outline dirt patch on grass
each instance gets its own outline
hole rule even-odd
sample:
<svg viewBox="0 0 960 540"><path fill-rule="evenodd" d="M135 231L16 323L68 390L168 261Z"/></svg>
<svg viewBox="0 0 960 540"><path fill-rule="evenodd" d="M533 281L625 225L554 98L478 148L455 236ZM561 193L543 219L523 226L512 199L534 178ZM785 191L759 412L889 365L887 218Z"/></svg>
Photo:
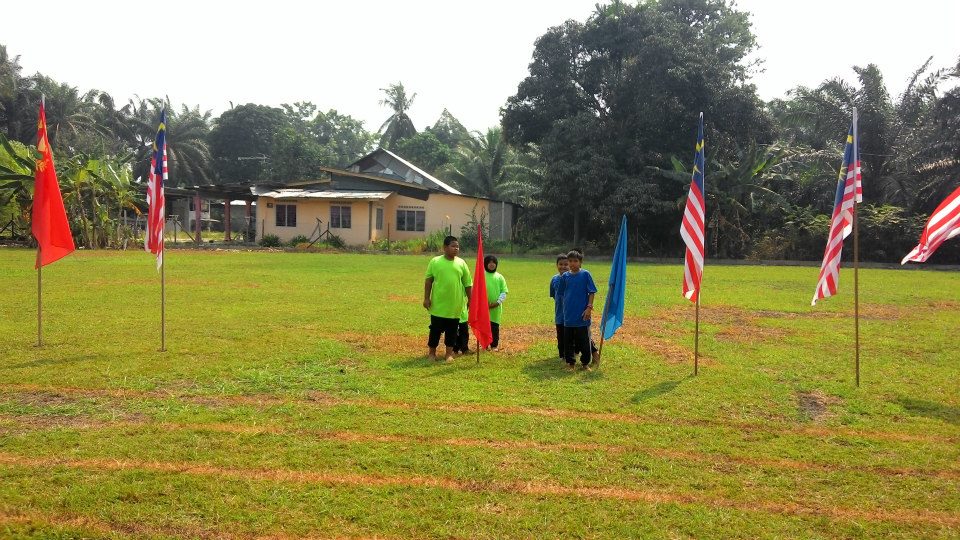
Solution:
<svg viewBox="0 0 960 540"><path fill-rule="evenodd" d="M830 409L831 406L840 404L842 402L838 397L825 395L821 390L796 392L798 411L803 419L817 423L822 423L834 415Z"/></svg>
<svg viewBox="0 0 960 540"><path fill-rule="evenodd" d="M182 462L166 462L92 458L87 459L31 457L0 452L0 463L14 466L46 468L60 466L86 470L126 471L130 470L259 481L284 482L298 484L315 484L369 488L374 487L430 488L466 492L572 497L642 502L656 505L667 503L733 509L737 511L820 517L837 520L861 520L947 526L960 526L960 515L950 512L920 509L896 509L880 508L870 509L846 508L814 500L784 503L768 501L735 499L695 492L671 492L664 490L649 490L612 486L562 485L548 482L526 481L490 481L418 475L388 475L355 473L344 471L321 472L304 470L259 468L253 469L227 468L202 463Z"/></svg>

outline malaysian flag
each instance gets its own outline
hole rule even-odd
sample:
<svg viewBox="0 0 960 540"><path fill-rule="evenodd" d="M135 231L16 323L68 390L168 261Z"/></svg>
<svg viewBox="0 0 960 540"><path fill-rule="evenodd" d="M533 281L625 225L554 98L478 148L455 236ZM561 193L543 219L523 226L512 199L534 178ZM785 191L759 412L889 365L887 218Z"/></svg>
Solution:
<svg viewBox="0 0 960 540"><path fill-rule="evenodd" d="M920 262L925 262L945 240L955 237L960 235L960 186L951 194L938 206L929 219L921 236L919 244L903 259L901 264L905 264L909 261Z"/></svg>
<svg viewBox="0 0 960 540"><path fill-rule="evenodd" d="M835 201L827 243L815 293L811 305L816 305L817 300L832 296L837 292L843 240L852 232L855 204L862 202L861 163L859 157L857 126L857 112L854 108L851 126L847 137L843 161L839 173Z"/></svg>
<svg viewBox="0 0 960 540"><path fill-rule="evenodd" d="M701 111L699 119L698 135L691 183L681 225L680 233L686 246L683 285L682 290L684 297L694 302L698 301L705 254L705 207L704 174L705 163L703 125L703 115Z"/></svg>
<svg viewBox="0 0 960 540"><path fill-rule="evenodd" d="M165 209L164 184L168 178L168 169L165 139L166 132L165 125L165 109L161 113L159 128L153 144L147 191L148 216L144 247L146 251L153 253L157 258L157 270L161 268L163 261Z"/></svg>

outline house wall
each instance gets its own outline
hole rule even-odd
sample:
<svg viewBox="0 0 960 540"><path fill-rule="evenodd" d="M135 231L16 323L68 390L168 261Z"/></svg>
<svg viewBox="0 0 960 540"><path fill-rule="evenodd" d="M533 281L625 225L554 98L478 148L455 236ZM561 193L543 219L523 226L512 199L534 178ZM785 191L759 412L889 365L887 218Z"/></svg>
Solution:
<svg viewBox="0 0 960 540"><path fill-rule="evenodd" d="M423 237L434 231L450 229L454 235L459 235L462 227L470 221L470 213L475 207L475 212L478 219L482 211L489 215L488 201L465 196L431 193L427 201L410 198L397 195L389 198L385 205L385 221L390 227L390 240L404 240ZM425 211L425 231L400 231L396 230L397 214L398 209L421 210Z"/></svg>
<svg viewBox="0 0 960 540"><path fill-rule="evenodd" d="M277 200L260 196L257 202L257 238L272 234L278 236L282 242L288 242L296 236L301 235L314 240L317 235L317 217L321 220L321 230L326 232L330 219L330 206L351 206L351 228L329 227L330 233L339 236L347 245L367 245L370 240L370 225L371 217L369 201L338 201L309 199L289 200ZM276 212L278 204L294 204L297 208L297 227L276 226Z"/></svg>
<svg viewBox="0 0 960 540"><path fill-rule="evenodd" d="M483 214L491 225L491 234L494 239L509 239L512 226L513 205L465 196L437 193L431 193L426 201L416 198L395 194L384 200L374 201L338 201L307 199L278 201L271 198L259 197L257 204L257 239L262 238L262 234L274 234L286 243L298 234L315 239L316 217L322 220L321 228L325 231L330 220L330 205L351 206L351 229L330 228L330 232L339 236L349 245L363 245L388 236L393 241L420 238L438 230L451 230L453 235L459 235L462 228L470 222L472 212L478 220ZM399 209L410 210L422 210L425 214L425 231L397 231L397 213ZM295 204L297 208L297 227L276 227L276 204ZM376 210L379 206L384 209L383 229L376 229ZM503 228L501 232L501 206L504 212Z"/></svg>

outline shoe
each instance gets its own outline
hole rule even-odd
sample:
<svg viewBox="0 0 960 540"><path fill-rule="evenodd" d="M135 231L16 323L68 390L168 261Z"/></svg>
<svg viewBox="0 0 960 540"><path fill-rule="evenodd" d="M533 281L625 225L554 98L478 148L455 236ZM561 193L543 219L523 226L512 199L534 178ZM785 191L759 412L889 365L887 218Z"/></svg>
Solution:
<svg viewBox="0 0 960 540"><path fill-rule="evenodd" d="M589 365L584 365L583 368L585 371L592 372L593 370L591 366L591 365L587 364Z"/></svg>

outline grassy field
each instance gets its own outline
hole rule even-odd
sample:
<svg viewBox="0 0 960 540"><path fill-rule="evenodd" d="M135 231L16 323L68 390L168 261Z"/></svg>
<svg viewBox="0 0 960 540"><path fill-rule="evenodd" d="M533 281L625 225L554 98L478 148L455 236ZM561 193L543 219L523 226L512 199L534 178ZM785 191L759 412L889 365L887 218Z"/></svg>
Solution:
<svg viewBox="0 0 960 540"><path fill-rule="evenodd" d="M159 353L159 278L148 255L138 252L82 252L44 269L44 347L36 349L36 275L31 251L0 249L0 538L474 538L897 537L955 538L960 536L960 272L861 270L862 387L854 387L852 271L842 271L841 295L810 308L817 268L707 266L703 297L700 375L692 377L693 307L680 297L680 266L630 265L627 323L606 347L599 371L566 373L556 356L548 285L553 261L503 258L500 265L511 291L504 311L503 352L442 364L424 360L427 316L420 304L427 256L167 251L167 352ZM610 263L586 260L585 266L604 284Z"/></svg>

